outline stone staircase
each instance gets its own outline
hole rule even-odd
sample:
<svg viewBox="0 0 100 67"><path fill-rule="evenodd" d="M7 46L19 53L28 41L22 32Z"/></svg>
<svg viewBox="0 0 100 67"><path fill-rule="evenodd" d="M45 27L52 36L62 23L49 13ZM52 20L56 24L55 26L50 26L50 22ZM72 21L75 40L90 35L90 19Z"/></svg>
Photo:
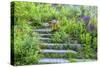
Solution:
<svg viewBox="0 0 100 67"><path fill-rule="evenodd" d="M67 59L66 58L68 57L66 57L68 53L74 54L77 55L77 52L80 47L81 49L81 44L70 44L58 43L54 43L52 42L50 37L54 34L51 33L51 29L48 23L44 23L42 28L34 30L36 31L34 32L38 32L40 37L39 39L45 44L40 45L41 50L40 51L41 54L45 56L39 60L39 63L44 63L42 64L51 63L68 63L71 62ZM76 59L79 63L80 60L80 62L85 60L81 59L76 58ZM57 58L56 56L57 54Z"/></svg>

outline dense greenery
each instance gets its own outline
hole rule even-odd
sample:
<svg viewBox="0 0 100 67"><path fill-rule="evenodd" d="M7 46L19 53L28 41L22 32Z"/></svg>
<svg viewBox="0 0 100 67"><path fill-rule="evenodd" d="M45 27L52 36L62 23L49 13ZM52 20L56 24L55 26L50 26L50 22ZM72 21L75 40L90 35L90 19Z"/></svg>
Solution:
<svg viewBox="0 0 100 67"><path fill-rule="evenodd" d="M14 54L15 60L14 58L15 64L24 64L37 63L38 61L36 60L40 57L38 55L39 49L38 45L39 47L39 40L37 39L35 34L34 33L30 33L32 32L28 30L31 30L27 28L26 27L30 27L24 24L25 28L26 28L25 30L24 27L20 26L22 27L21 29L19 25L15 25L14 30Z"/></svg>
<svg viewBox="0 0 100 67"><path fill-rule="evenodd" d="M97 21L95 20L96 16L94 16L91 18L89 23L87 24L89 25L85 25L86 22L82 20L78 21L79 12L71 9L69 8L70 9L72 13L74 12L76 13L72 14L69 13L68 14L70 14L71 17L69 20L69 17L65 18L67 17L63 17L63 18L58 21L60 21L59 26L60 24L60 28L59 32L55 32L54 36L52 38L53 42L58 42L65 43L63 42L68 43L75 43L73 44L81 43L83 48L84 49L82 49L78 51L82 51L83 54L82 55L83 59L84 58L92 59L90 58L94 59L95 58L96 59L97 54L96 56L97 49L96 51L97 47L97 32L96 27ZM83 5L81 8L80 6L80 13L84 10L85 13L83 13L87 16L91 16L87 11L86 13L87 9L84 9ZM90 30L88 26L91 24L93 24L95 28L92 30L91 31L92 27L91 26ZM91 13L93 12L88 11ZM67 14L67 11L66 13Z"/></svg>
<svg viewBox="0 0 100 67"><path fill-rule="evenodd" d="M15 65L22 65L27 64L31 64L35 63L34 64L38 63L39 55L38 56L39 49L39 45L40 43L38 39L36 38L39 36L35 35L38 33L33 32L33 28L35 27L32 26L28 23L27 23L32 16L31 17L30 12L32 12L31 10L29 11L28 9L32 8L31 3L17 2L13 2L15 3L12 3L12 5L14 4L15 5L11 7L14 7L14 14L11 15L14 16L14 21L12 21L12 25L14 22L14 47L12 48L14 52L14 61L13 61ZM12 45L13 47L13 44Z"/></svg>
<svg viewBox="0 0 100 67"><path fill-rule="evenodd" d="M36 32L32 32L34 31L34 29L41 27L43 23L48 22L54 19L58 20L59 22L59 27L60 25L59 31L53 33L55 34L51 37L53 43L66 43L66 45L71 44L69 43L78 44L78 43L82 44L82 49L79 50L82 58L95 59L97 58L97 54L96 56L97 50L97 31L96 27L97 21L96 17L97 19L96 13L94 14L93 12L97 9L96 8L92 6L93 7L89 6L85 7L81 6L75 7L68 5L62 5L58 4L58 5L49 4L45 4L29 2L12 2L11 5L12 10L11 17L14 18L14 21L11 21L12 24L15 23L12 26L12 30L14 27L14 49L12 48L14 51L14 64L17 65L31 64L35 63L34 64L38 63L38 61L41 56L40 54L39 56L40 45L42 44L38 39L39 36L38 36ZM85 21L81 20L79 17L80 15L84 15L83 14L87 16L91 17L89 24L93 24L95 27L95 29L91 31L92 30L88 30L88 26L86 24L85 26ZM69 58L72 63L73 62L75 62L75 60L71 60L70 58L76 57L76 55L70 54L70 53L63 56L70 57ZM46 46L41 46L42 48L46 48ZM60 47L53 47L57 49ZM65 46L65 48L67 51L68 47L67 48ZM48 53L46 56L50 56ZM90 9L90 10L88 9L89 7ZM94 9L94 11L91 10ZM55 54L54 57L56 56L57 57ZM62 58L63 55L61 55ZM13 12L14 10L14 14ZM53 55L52 53L51 55ZM93 16L92 14L93 13ZM69 48L70 50L70 47ZM74 47L73 48L74 50Z"/></svg>

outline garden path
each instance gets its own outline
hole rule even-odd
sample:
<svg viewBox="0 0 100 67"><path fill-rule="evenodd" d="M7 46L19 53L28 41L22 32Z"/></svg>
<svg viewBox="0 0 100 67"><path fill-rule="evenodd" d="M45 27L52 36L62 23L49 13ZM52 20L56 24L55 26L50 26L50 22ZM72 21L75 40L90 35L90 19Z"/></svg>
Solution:
<svg viewBox="0 0 100 67"><path fill-rule="evenodd" d="M78 48L81 48L81 44L71 44L68 46L75 47L75 49L68 49L64 49L65 46L63 46L67 44L59 43L54 43L52 42L50 37L54 34L50 31L52 31L48 23L43 23L43 27L35 30L35 31L39 33L40 38L39 39L45 44L40 45L44 48L41 48L40 54L41 52L45 57L40 59L39 62L40 63L67 63L71 62L67 59L60 57L59 56L60 55L64 54L65 56L66 53L70 53L77 54L78 52L74 50ZM86 59L80 59L76 58L75 61L80 62L85 61L89 61ZM52 56L52 55L49 54L57 55L58 55L58 58L57 56L57 58ZM51 55L49 57L45 54L47 54Z"/></svg>

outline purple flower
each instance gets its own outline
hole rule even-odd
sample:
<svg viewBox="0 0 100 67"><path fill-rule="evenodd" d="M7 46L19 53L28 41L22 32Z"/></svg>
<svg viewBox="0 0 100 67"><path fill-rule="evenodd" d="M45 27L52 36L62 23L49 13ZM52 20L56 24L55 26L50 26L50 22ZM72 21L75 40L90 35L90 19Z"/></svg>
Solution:
<svg viewBox="0 0 100 67"><path fill-rule="evenodd" d="M82 19L85 23L87 25L89 23L90 17L88 16L83 16Z"/></svg>
<svg viewBox="0 0 100 67"><path fill-rule="evenodd" d="M89 16L84 16L82 17L84 21L87 21L88 20L89 22L90 18Z"/></svg>

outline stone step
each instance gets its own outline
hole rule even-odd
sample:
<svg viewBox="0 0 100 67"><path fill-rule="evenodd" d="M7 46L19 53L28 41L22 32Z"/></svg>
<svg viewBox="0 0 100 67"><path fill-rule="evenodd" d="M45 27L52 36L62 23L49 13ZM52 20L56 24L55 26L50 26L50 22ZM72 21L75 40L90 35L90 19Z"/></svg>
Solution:
<svg viewBox="0 0 100 67"><path fill-rule="evenodd" d="M49 33L51 33L51 29L49 28L45 28L47 29L43 28L41 29L36 29L35 32L48 34Z"/></svg>
<svg viewBox="0 0 100 67"><path fill-rule="evenodd" d="M39 34L40 37L50 37L54 34L48 34L50 33L46 34Z"/></svg>
<svg viewBox="0 0 100 67"><path fill-rule="evenodd" d="M43 49L39 52L44 53L57 53L61 54L68 53L72 53L77 54L77 52L72 50L59 50L47 49Z"/></svg>
<svg viewBox="0 0 100 67"><path fill-rule="evenodd" d="M61 49L71 49L76 51L81 48L81 44L67 44L61 43L63 44L55 43L43 43L45 44L41 44L40 47L42 49L58 49L56 50Z"/></svg>
<svg viewBox="0 0 100 67"><path fill-rule="evenodd" d="M96 61L96 59L69 59L71 60L60 58L41 58L39 61L39 63L63 63L76 62L87 62Z"/></svg>
<svg viewBox="0 0 100 67"><path fill-rule="evenodd" d="M39 63L68 63L69 61L65 59L59 58L43 58L39 60Z"/></svg>
<svg viewBox="0 0 100 67"><path fill-rule="evenodd" d="M70 58L80 58L78 54L77 52L77 54L73 53L41 53L42 58L46 58L44 57L49 58L67 58L65 59Z"/></svg>
<svg viewBox="0 0 100 67"><path fill-rule="evenodd" d="M50 43L50 41L51 43L50 38L45 38L41 37L38 39L46 43Z"/></svg>
<svg viewBox="0 0 100 67"><path fill-rule="evenodd" d="M61 43L45 43L41 45L50 46L48 45L53 46L58 46L67 45L72 46L81 47L83 45L81 44L73 44Z"/></svg>

